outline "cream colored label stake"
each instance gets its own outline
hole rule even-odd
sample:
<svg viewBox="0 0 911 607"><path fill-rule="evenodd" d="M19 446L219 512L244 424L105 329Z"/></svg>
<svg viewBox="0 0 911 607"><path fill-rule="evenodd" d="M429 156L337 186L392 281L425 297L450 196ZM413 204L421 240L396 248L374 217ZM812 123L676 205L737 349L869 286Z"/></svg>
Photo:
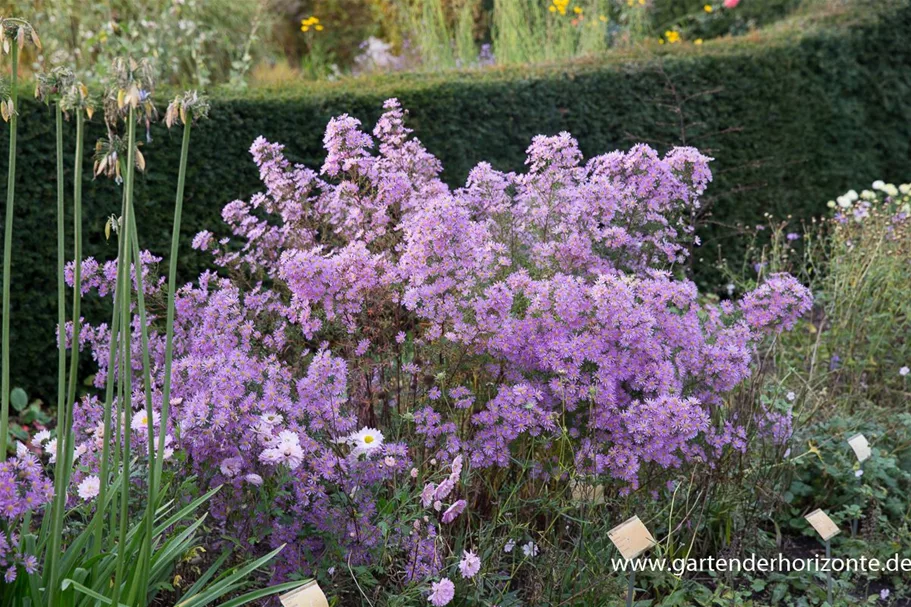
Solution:
<svg viewBox="0 0 911 607"><path fill-rule="evenodd" d="M820 509L818 509L806 515L805 518L817 532L825 542L836 535L840 533L840 530L827 514Z"/></svg>
<svg viewBox="0 0 911 607"><path fill-rule="evenodd" d="M279 599L283 607L328 607L328 602L326 597L316 581L312 581L302 587L280 596Z"/></svg>
<svg viewBox="0 0 911 607"><path fill-rule="evenodd" d="M849 444L853 450L859 462L863 463L863 462L871 457L871 451L867 439L861 434L857 434L848 439Z"/></svg>
<svg viewBox="0 0 911 607"><path fill-rule="evenodd" d="M650 532L637 516L636 515L612 529L609 533L609 538L625 559L629 560L633 559L646 550L652 547L656 542Z"/></svg>
<svg viewBox="0 0 911 607"><path fill-rule="evenodd" d="M574 501L581 502L591 502L596 505L604 504L604 486L600 484L594 486L575 481L572 485L572 497Z"/></svg>

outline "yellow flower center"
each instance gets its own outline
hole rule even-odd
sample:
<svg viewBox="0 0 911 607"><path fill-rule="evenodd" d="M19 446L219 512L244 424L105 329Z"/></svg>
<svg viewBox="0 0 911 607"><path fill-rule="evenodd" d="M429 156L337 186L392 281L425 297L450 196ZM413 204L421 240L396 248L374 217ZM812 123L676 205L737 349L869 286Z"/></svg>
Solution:
<svg viewBox="0 0 911 607"><path fill-rule="evenodd" d="M374 442L375 438L371 435L368 435L364 437L364 443L369 444L373 442Z"/></svg>

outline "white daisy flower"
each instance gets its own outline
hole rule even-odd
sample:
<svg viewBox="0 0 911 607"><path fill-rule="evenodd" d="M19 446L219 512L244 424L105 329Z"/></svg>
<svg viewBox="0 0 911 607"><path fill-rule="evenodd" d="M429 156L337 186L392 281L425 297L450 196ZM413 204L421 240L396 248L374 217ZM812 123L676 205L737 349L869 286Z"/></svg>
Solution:
<svg viewBox="0 0 911 607"><path fill-rule="evenodd" d="M383 434L379 430L372 428L366 427L348 436L348 442L352 447L351 455L356 457L362 454L369 456L378 449L382 447L384 440Z"/></svg>
<svg viewBox="0 0 911 607"><path fill-rule="evenodd" d="M538 547L534 541L530 541L522 546L522 550L525 557L529 558L533 558L537 556L539 551Z"/></svg>

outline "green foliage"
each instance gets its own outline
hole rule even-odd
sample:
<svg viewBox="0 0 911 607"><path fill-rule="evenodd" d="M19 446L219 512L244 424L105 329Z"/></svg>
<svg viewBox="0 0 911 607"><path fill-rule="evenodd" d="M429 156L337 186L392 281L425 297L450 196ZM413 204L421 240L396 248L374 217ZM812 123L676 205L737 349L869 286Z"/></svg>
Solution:
<svg viewBox="0 0 911 607"><path fill-rule="evenodd" d="M911 25L909 3L887 1L863 15L839 12L821 19L802 18L750 40L727 40L634 59L624 55L551 67L521 67L431 75L396 75L295 88L213 93L213 118L194 131L195 151L188 173L180 277L191 281L208 258L189 250L189 241L198 230L221 228L220 210L225 202L262 189L247 150L257 135L284 143L291 158L315 167L322 163L322 132L330 117L346 111L369 124L377 118L383 99L396 95L411 112L408 124L447 168L444 178L459 185L476 162L484 158L500 169L520 169L532 136L566 130L576 135L585 154L596 154L646 141L661 148L682 143L698 147L715 157L715 180L708 190L703 245L693 259L713 258L719 245L733 259L744 244L725 225L759 222L764 212L802 217L819 212L819 203L857 183L906 172L911 143L895 125L911 122L911 86L906 77L911 55L904 33ZM54 370L38 362L51 359L55 341L54 246L54 133L47 107L23 102L20 111L20 163L29 176L19 181L13 270L16 283L31 286L13 295L14 382L42 396L50 395ZM152 141L141 147L151 171L137 177L137 215L147 235L142 244L160 255L167 251L179 144L163 126L152 126ZM120 208L121 192L115 184L86 175L84 185L85 255L112 259L117 245L104 237L105 220ZM107 318L93 301L82 310L88 321ZM87 141L104 135L98 118L86 125Z"/></svg>
<svg viewBox="0 0 911 607"><path fill-rule="evenodd" d="M23 7L18 0L6 0L13 12L27 15L36 23L47 46L35 62L43 69L65 64L79 70L84 79L87 75L107 76L106 70L116 56L129 55L154 57L159 77L166 82L204 86L219 82L241 82L255 59L263 56L263 44L259 42L267 25L266 1L236 2L229 0L189 0L178 2L160 0L95 2L76 2L72 0L26 0Z"/></svg>

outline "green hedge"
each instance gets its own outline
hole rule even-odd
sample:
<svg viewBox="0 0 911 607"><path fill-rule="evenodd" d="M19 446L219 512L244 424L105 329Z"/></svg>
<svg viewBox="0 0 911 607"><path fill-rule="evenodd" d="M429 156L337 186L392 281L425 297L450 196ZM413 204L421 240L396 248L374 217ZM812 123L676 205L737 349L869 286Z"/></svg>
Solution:
<svg viewBox="0 0 911 607"><path fill-rule="evenodd" d="M911 29L911 8L904 2L880 2L875 11L801 15L747 38L648 49L570 65L472 71L443 75L405 75L292 88L281 91L216 92L210 120L194 130L185 207L181 277L190 281L206 263L206 258L189 250L189 240L200 228L220 229L220 210L226 202L259 190L258 175L246 151L258 134L286 144L289 157L316 167L322 160L322 131L331 116L347 112L372 125L385 98L396 95L411 112L410 124L428 148L443 160L446 181L458 185L477 161L487 160L500 169L521 169L527 145L535 134L568 131L577 137L587 156L646 141L663 149L684 139L715 157L715 181L709 189L713 223L759 222L764 212L805 217L820 211L833 195L878 179L908 179L911 112L911 48L905 36ZM21 107L19 173L14 244L13 383L47 397L54 386L55 262L55 199L53 118L50 110L33 102ZM163 254L168 248L180 135L155 126L152 141L143 147L149 170L138 186L137 207L144 247ZM85 180L86 254L112 258L115 246L102 236L106 217L119 209L119 191L110 181ZM716 258L718 245L735 255L741 241L725 228L710 224L703 229L703 257ZM103 132L98 118L87 132L89 145ZM85 316L96 321L103 318L96 302L88 304ZM5 175L6 137L0 145L0 171ZM72 147L72 126L66 144Z"/></svg>

